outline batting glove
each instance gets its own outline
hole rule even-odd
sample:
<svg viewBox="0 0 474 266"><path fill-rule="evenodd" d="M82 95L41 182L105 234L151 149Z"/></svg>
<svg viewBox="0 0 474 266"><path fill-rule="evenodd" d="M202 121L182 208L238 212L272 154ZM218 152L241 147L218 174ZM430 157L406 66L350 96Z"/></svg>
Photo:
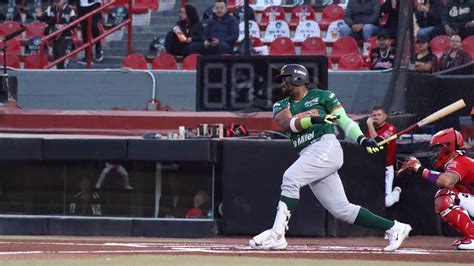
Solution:
<svg viewBox="0 0 474 266"><path fill-rule="evenodd" d="M361 146L365 147L368 153L373 154L378 152L383 149L383 146L378 146L377 142L375 140L369 139L361 136L358 138L358 142Z"/></svg>
<svg viewBox="0 0 474 266"><path fill-rule="evenodd" d="M399 170L397 171L397 175L407 170L415 173L418 172L419 168L421 167L421 163L420 162L417 158L413 156L410 156L406 158Z"/></svg>
<svg viewBox="0 0 474 266"><path fill-rule="evenodd" d="M314 124L326 123L330 124L334 124L340 117L340 115L337 115L329 114L323 117L321 116L312 116L311 119L311 123Z"/></svg>

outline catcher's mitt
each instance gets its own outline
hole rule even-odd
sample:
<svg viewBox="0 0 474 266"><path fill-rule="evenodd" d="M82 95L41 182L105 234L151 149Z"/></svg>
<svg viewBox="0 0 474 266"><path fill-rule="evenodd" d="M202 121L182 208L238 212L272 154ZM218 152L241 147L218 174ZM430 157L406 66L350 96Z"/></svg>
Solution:
<svg viewBox="0 0 474 266"><path fill-rule="evenodd" d="M402 165L397 172L396 175L398 175L405 171L416 172L417 172L419 168L421 165L420 161L415 157L413 156L411 156L406 158Z"/></svg>

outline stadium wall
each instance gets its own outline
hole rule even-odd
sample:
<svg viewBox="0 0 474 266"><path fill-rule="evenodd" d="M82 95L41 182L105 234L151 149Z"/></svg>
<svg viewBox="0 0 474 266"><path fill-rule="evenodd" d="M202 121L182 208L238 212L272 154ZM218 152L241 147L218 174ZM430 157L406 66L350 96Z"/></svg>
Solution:
<svg viewBox="0 0 474 266"><path fill-rule="evenodd" d="M18 105L23 108L40 109L81 110L112 110L116 109L135 110L147 110L147 104L153 97L160 100L161 107L168 107L172 110L196 111L196 71L139 71L117 70L100 70L86 71L80 70L46 71L39 70L33 71L22 70L11 72L18 77ZM355 113L362 113L370 111L371 106L382 103L387 90L387 85L390 79L390 73L374 72L329 72L329 88L336 93L348 112Z"/></svg>

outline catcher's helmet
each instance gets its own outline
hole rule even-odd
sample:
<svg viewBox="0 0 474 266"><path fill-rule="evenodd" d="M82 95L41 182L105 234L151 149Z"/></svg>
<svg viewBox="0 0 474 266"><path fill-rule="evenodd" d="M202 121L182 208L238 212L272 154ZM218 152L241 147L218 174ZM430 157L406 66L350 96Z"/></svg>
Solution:
<svg viewBox="0 0 474 266"><path fill-rule="evenodd" d="M309 83L309 74L307 70L303 65L297 64L287 64L281 68L280 73L275 79L277 82L281 82L282 77L291 76L291 80L290 81L292 85L299 86L304 85L308 83Z"/></svg>
<svg viewBox="0 0 474 266"><path fill-rule="evenodd" d="M432 137L429 145L433 147L438 146L442 147L437 151L437 155L434 161L435 168L441 168L449 161L458 155L458 151L457 153L456 150L464 148L464 141L461 133L453 128L448 128L438 132Z"/></svg>

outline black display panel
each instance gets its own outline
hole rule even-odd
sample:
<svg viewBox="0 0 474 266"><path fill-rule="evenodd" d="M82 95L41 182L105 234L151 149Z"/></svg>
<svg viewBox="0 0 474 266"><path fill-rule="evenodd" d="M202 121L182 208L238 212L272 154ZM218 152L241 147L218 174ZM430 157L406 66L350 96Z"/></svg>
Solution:
<svg viewBox="0 0 474 266"><path fill-rule="evenodd" d="M295 63L304 65L308 69L310 76L310 88L318 87L322 89L327 89L328 83L328 77L327 58L323 56L206 56L202 56L198 58L197 77L197 111L232 111L246 109L258 109L264 111L271 111L273 103L283 98L280 88L280 84L274 81L274 77L279 74L281 67L287 64Z"/></svg>

